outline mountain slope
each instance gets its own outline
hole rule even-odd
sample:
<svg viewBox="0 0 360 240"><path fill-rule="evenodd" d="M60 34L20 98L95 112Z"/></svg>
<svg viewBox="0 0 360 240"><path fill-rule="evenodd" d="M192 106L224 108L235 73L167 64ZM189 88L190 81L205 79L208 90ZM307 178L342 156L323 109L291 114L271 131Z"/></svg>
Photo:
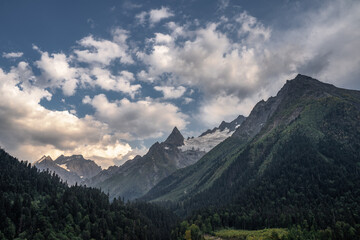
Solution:
<svg viewBox="0 0 360 240"><path fill-rule="evenodd" d="M288 81L275 97L259 102L254 108L249 116L230 138L217 146L194 165L176 172L156 185L144 198L153 201L163 201L168 200L180 202L177 206L183 206L178 212L182 214L188 214L193 210L206 207L232 220L230 226L253 228L273 226L282 226L293 223L300 223L304 220L311 221L325 227L332 221L343 220L359 223L360 185L360 109L360 92L336 88L332 85L322 83L309 77L298 75L294 80ZM223 205L223 210L219 209Z"/></svg>

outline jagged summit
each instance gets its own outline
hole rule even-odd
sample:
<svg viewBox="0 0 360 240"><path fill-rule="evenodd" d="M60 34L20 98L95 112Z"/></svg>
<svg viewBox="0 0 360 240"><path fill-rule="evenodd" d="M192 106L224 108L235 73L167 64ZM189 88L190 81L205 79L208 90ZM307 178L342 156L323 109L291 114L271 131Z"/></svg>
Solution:
<svg viewBox="0 0 360 240"><path fill-rule="evenodd" d="M275 97L271 97L266 101L262 100L255 105L249 116L239 128L235 132L233 136L241 139L245 141L255 136L261 130L264 125L273 115L277 111L284 109L293 104L297 103L301 98L302 101L309 100L314 100L328 96L341 96L340 89L334 86L304 75L298 74L293 80L287 80L285 84L277 94ZM286 119L279 119L278 124L281 122L289 122L296 118L301 110L300 106L294 113L293 115Z"/></svg>
<svg viewBox="0 0 360 240"><path fill-rule="evenodd" d="M83 160L84 161L86 160L82 155L78 154L79 155L75 155L69 156L61 155L54 161L58 164L64 164L70 161L79 160L77 161L81 160L79 161Z"/></svg>
<svg viewBox="0 0 360 240"><path fill-rule="evenodd" d="M202 137L206 135L214 133L218 130L223 131L226 129L230 132L235 131L237 127L239 127L246 118L242 115L239 115L237 118L230 122L228 122L222 121L218 128L216 127L212 129L209 129L200 135L199 137Z"/></svg>
<svg viewBox="0 0 360 240"><path fill-rule="evenodd" d="M299 94L301 94L309 92L313 93L316 92L331 92L337 89L334 85L322 82L309 76L298 74L295 78L291 80L287 80L285 85L283 87L279 92L277 96L286 94L288 95L292 95L299 96Z"/></svg>
<svg viewBox="0 0 360 240"><path fill-rule="evenodd" d="M43 162L44 160L45 162L48 161L52 162L53 161L51 157L48 155L49 156L43 155L40 159L34 162L34 164Z"/></svg>
<svg viewBox="0 0 360 240"><path fill-rule="evenodd" d="M184 138L182 134L180 132L176 126L175 126L173 130L164 143L167 144L176 146L180 146L184 145Z"/></svg>

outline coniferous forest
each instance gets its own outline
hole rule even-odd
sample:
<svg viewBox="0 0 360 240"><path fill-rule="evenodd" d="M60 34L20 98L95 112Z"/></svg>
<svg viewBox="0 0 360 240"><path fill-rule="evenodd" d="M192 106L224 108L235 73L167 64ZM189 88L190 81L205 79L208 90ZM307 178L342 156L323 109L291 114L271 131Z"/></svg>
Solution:
<svg viewBox="0 0 360 240"><path fill-rule="evenodd" d="M172 213L154 205L143 203L125 203L120 199L114 199L110 204L108 196L99 189L76 186L69 187L59 179L57 175L46 172L39 172L36 167L32 167L29 163L17 160L1 149L0 154L0 239L169 239L171 230L177 221L177 217Z"/></svg>

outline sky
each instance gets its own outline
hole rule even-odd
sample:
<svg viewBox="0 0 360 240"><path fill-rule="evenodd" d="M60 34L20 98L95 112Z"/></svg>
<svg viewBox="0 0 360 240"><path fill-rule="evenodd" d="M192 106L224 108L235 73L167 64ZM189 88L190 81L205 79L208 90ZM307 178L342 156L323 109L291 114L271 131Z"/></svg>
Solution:
<svg viewBox="0 0 360 240"><path fill-rule="evenodd" d="M138 154L143 155L154 142L164 140L176 125L185 137L198 135L205 130L219 125L222 120L231 121L240 114L247 116L258 101L275 95L285 82L300 73L343 88L360 89L360 1L354 0L303 1L285 0L268 1L238 0L171 0L166 1L34 0L5 0L0 2L0 146L18 158L32 162L45 155L55 158L61 155L81 154L95 161L104 168L114 165L119 165Z"/></svg>

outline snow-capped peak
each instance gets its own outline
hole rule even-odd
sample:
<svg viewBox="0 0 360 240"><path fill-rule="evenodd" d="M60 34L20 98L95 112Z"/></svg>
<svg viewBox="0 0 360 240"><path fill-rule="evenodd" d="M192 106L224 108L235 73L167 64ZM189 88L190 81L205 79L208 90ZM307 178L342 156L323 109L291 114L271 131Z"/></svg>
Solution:
<svg viewBox="0 0 360 240"><path fill-rule="evenodd" d="M228 130L230 129L226 128L222 131L218 129L214 132L194 138L189 138L191 139L184 140L184 145L179 147L182 151L193 150L198 150L206 152L210 151L213 148L221 142L225 140L227 138L231 136L234 131L230 131Z"/></svg>

